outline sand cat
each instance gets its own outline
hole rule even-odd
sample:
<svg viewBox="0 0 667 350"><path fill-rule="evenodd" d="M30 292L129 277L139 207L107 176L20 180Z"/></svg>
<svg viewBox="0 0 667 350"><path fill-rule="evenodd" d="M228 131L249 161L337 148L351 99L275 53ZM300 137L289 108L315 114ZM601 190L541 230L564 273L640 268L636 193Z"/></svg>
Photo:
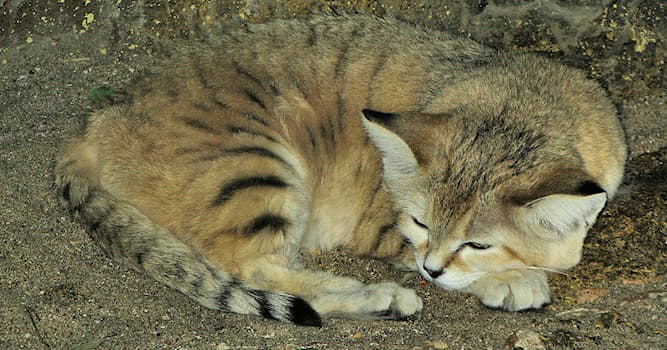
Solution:
<svg viewBox="0 0 667 350"><path fill-rule="evenodd" d="M320 325L322 316L374 319L407 319L419 314L423 303L416 293L393 282L365 284L357 280L304 268L298 259L303 248L329 249L344 246L355 254L382 258L398 267L412 269L442 288L473 293L486 305L511 310L537 308L551 301L545 270L564 270L578 263L585 234L620 184L626 155L623 133L614 109L601 89L579 72L531 55L499 53L473 42L388 19L359 16L316 16L307 21L281 20L216 37L182 49L158 69L129 88L131 101L93 114L84 132L67 144L57 163L56 183L65 204L109 255L188 295L206 307L307 325Z"/></svg>

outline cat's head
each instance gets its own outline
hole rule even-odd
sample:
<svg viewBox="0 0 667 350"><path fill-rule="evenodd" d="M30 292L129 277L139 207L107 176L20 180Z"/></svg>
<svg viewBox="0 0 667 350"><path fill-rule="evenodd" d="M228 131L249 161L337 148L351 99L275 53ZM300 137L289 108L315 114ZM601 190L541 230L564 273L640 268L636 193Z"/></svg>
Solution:
<svg viewBox="0 0 667 350"><path fill-rule="evenodd" d="M380 151L384 167L384 179L400 214L398 221L399 230L414 247L417 267L423 277L446 289L463 289L487 273L517 268L541 268L560 271L570 268L580 261L585 234L607 202L607 193L577 163L576 155L566 156L569 150L563 150L538 131L507 124L501 118L491 119L471 126L465 119L442 115L406 114L388 114L365 110L363 124L371 140Z"/></svg>

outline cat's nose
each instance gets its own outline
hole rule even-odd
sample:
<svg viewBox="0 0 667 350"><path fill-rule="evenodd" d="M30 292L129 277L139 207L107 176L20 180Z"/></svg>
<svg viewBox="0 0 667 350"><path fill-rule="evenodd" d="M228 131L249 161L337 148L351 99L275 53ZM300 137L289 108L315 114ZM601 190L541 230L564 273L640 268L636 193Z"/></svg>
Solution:
<svg viewBox="0 0 667 350"><path fill-rule="evenodd" d="M432 270L424 266L424 269L428 274L431 278L435 279L443 274L443 270L442 269L436 270Z"/></svg>

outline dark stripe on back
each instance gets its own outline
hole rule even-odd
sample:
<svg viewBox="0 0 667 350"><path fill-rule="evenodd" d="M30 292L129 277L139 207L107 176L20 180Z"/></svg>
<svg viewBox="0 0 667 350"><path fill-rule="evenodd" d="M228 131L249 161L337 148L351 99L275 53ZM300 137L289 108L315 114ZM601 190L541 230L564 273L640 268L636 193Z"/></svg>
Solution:
<svg viewBox="0 0 667 350"><path fill-rule="evenodd" d="M291 168L291 165L279 156L273 152L263 147L250 146L248 147L240 147L231 149L223 150L212 155L207 156L200 159L203 161L211 161L215 160L229 156L235 156L247 154L273 159L278 161L286 165Z"/></svg>
<svg viewBox="0 0 667 350"><path fill-rule="evenodd" d="M192 61L196 63L193 65L195 74L201 85L201 86L205 93L209 95L216 106L222 109L226 109L229 108L228 104L222 99L218 96L219 86L212 84L208 77L207 73L203 71L203 66L196 57L192 57Z"/></svg>
<svg viewBox="0 0 667 350"><path fill-rule="evenodd" d="M277 96L281 94L281 90L279 86L275 82L271 82L269 85L270 89L270 93L275 96Z"/></svg>
<svg viewBox="0 0 667 350"><path fill-rule="evenodd" d="M291 223L285 218L279 215L267 213L255 218L251 222L246 225L242 231L246 235L254 235L267 228L273 231L281 231L287 228Z"/></svg>
<svg viewBox="0 0 667 350"><path fill-rule="evenodd" d="M208 92L216 91L218 87L213 85L208 79L208 75L203 69L204 65L202 65L200 61L195 57L193 57L193 61L196 63L191 66L194 67L194 72L202 87L202 88Z"/></svg>
<svg viewBox="0 0 667 350"><path fill-rule="evenodd" d="M255 121L265 126L270 126L270 124L265 120L255 114L251 113L242 113L243 116L248 119L251 120Z"/></svg>
<svg viewBox="0 0 667 350"><path fill-rule="evenodd" d="M213 95L212 99L214 104L221 109L228 109L229 107L229 105L217 95Z"/></svg>
<svg viewBox="0 0 667 350"><path fill-rule="evenodd" d="M204 112L210 112L211 109L210 109L208 105L201 103L193 103L193 107Z"/></svg>
<svg viewBox="0 0 667 350"><path fill-rule="evenodd" d="M347 69L350 62L350 57L349 52L351 48L355 48L359 46L357 42L359 37L364 37L363 35L359 36L360 32L365 29L365 24L362 24L359 28L355 28L351 33L349 37L353 40L348 40L345 47L341 51L341 53L338 57L338 59L334 68L334 76L338 79L342 79L341 75L345 72L347 72Z"/></svg>
<svg viewBox="0 0 667 350"><path fill-rule="evenodd" d="M271 136L260 132L251 130L247 128L240 126L231 125L227 125L227 129L230 133L235 134L246 134L252 136L259 136L264 138L272 142L277 142L277 140Z"/></svg>
<svg viewBox="0 0 667 350"><path fill-rule="evenodd" d="M309 34L307 40L307 45L312 47L313 46L316 44L318 36L317 29L317 27L313 25L312 24L309 28Z"/></svg>
<svg viewBox="0 0 667 350"><path fill-rule="evenodd" d="M372 99L373 91L375 91L375 85L377 78L380 74L380 73L385 67L389 60L389 53L385 51L382 51L377 62L373 72L369 81L368 90L368 104L370 105Z"/></svg>
<svg viewBox="0 0 667 350"><path fill-rule="evenodd" d="M180 148L176 150L175 149L174 155L179 156L187 155L203 151L202 148L199 148L188 147L184 148Z"/></svg>
<svg viewBox="0 0 667 350"><path fill-rule="evenodd" d="M244 92L248 98L249 99L259 105L261 108L266 110L267 108L263 101L252 91L248 89L244 89Z"/></svg>
<svg viewBox="0 0 667 350"><path fill-rule="evenodd" d="M237 179L223 186L217 196L213 201L212 206L218 206L223 204L227 201L237 192L248 188L257 187L265 187L284 188L289 185L279 177L271 175L266 176L254 176Z"/></svg>
<svg viewBox="0 0 667 350"><path fill-rule="evenodd" d="M185 123L187 125L193 128L203 131L211 133L216 133L216 130L211 127L205 123L204 122L186 117L181 117L181 118Z"/></svg>
<svg viewBox="0 0 667 350"><path fill-rule="evenodd" d="M234 60L233 63L235 68L238 73L246 78L251 81L259 87L262 87L262 83L260 79L259 79L248 71L247 69L243 68L237 60Z"/></svg>

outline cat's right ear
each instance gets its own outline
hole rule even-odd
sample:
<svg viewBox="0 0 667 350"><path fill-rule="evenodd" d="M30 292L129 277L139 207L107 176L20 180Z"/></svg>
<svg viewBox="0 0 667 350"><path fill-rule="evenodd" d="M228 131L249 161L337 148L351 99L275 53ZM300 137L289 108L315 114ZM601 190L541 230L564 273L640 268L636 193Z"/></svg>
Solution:
<svg viewBox="0 0 667 350"><path fill-rule="evenodd" d="M555 194L549 195L535 200L523 206L523 210L525 221L537 232L549 233L546 235L556 239L567 237L576 231L585 233L588 228L594 223L598 215L604 207L607 200L607 196L605 192L587 195Z"/></svg>
<svg viewBox="0 0 667 350"><path fill-rule="evenodd" d="M379 112L365 109L363 113L362 121L364 128L370 139L380 152L384 167L384 178L391 187L392 183L397 185L416 174L418 164L414 154L405 141L390 129L395 119L400 117L394 114Z"/></svg>

